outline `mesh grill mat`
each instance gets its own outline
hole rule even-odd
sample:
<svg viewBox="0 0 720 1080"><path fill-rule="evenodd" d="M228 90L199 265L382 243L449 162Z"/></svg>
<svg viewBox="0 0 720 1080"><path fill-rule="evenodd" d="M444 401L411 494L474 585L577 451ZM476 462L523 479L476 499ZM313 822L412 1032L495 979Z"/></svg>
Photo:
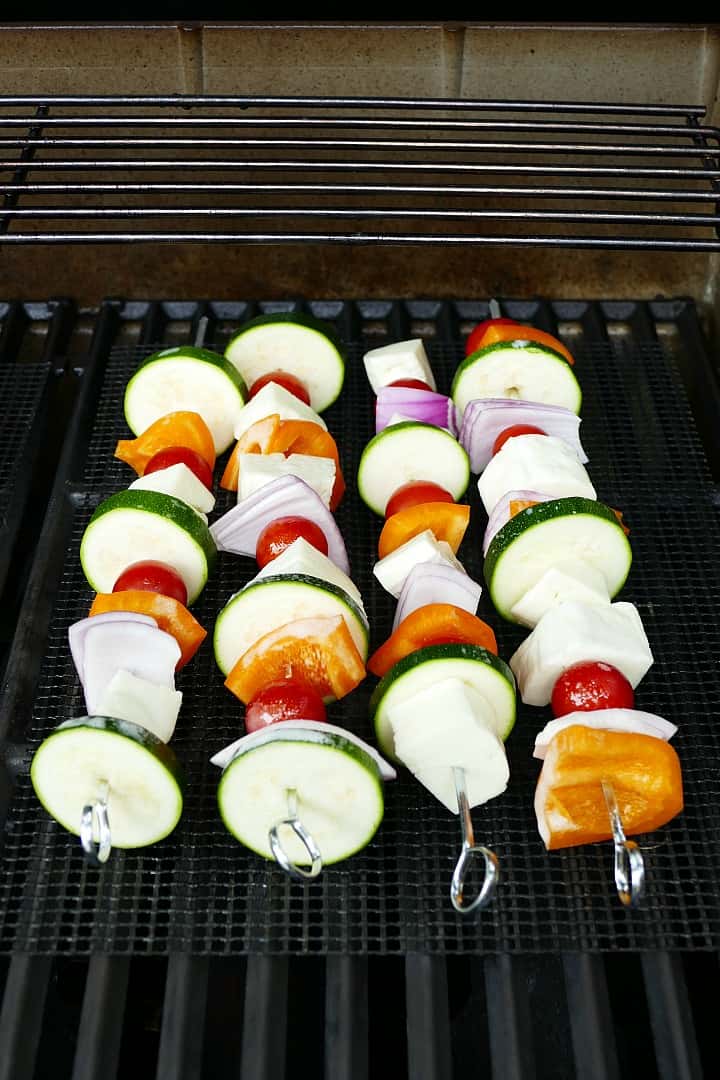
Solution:
<svg viewBox="0 0 720 1080"><path fill-rule="evenodd" d="M189 776L183 819L175 833L161 844L138 853L115 852L102 873L85 867L76 841L48 820L36 802L25 770L12 797L0 883L1 948L57 953L276 952L499 952L720 947L720 771L715 723L720 706L718 603L720 599L719 531L711 481L673 357L654 337L629 333L605 336L598 323L578 325L567 339L576 354L584 397L582 434L598 496L623 510L631 531L635 562L622 597L638 604L657 661L637 692L637 706L677 721L686 795L686 813L644 842L649 890L641 910L630 914L619 906L612 883L612 851L608 843L549 855L537 836L531 803L539 764L530 756L535 733L547 720L546 712L521 707L508 747L512 776L508 793L473 813L477 837L497 850L504 874L494 905L475 920L462 920L451 908L447 892L459 841L459 823L405 774L386 790L386 817L373 843L361 855L324 872L317 884L299 887L235 843L221 824L214 799L218 775L207 758L240 732L240 709L224 689L207 643L178 681L185 699L173 745ZM116 439L126 436L121 405L124 386L146 348L114 349L110 357L78 499L68 503L72 532L38 688L29 751L61 720L85 711L65 640L67 625L87 612L91 596L79 566L77 546L96 502L129 482L127 470L111 456ZM349 491L338 515L371 623L373 647L389 631L394 601L375 584L371 571L379 525L352 491L357 462L372 429L372 399L360 361L365 348L410 334L387 323L373 328L366 312L347 304L338 325L359 328L347 345L349 364L345 391L326 419L338 439ZM224 555L195 610L200 622L209 627L224 601L253 573L249 561ZM449 322L430 317L422 330L440 388L445 390L462 351L461 337L444 332ZM331 709L330 719L370 738L367 716L368 684ZM481 577L482 511L472 495L473 518L461 555L471 575ZM501 655L508 657L523 635L501 623L484 595L478 612L496 627Z"/></svg>
<svg viewBox="0 0 720 1080"><path fill-rule="evenodd" d="M0 398L3 414L0 438L0 511L5 515L8 510L8 500L17 480L18 463L23 461L31 429L49 373L49 366L45 364L17 364L0 365Z"/></svg>

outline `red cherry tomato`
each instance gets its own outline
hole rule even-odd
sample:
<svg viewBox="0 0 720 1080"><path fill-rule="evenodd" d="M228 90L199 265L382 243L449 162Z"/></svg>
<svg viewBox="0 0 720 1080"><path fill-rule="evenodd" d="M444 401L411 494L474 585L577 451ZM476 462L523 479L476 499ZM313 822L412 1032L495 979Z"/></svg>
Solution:
<svg viewBox="0 0 720 1080"><path fill-rule="evenodd" d="M261 568L278 556L297 539L301 537L326 556L328 552L327 538L321 528L311 520L300 516L288 516L275 519L266 526L259 535L256 546L256 561Z"/></svg>
<svg viewBox="0 0 720 1080"><path fill-rule="evenodd" d="M414 389L419 390L432 391L431 386L423 380L411 378L405 378L396 380L387 385L390 387L396 387Z"/></svg>
<svg viewBox="0 0 720 1080"><path fill-rule="evenodd" d="M303 720L326 721L326 710L321 696L311 687L295 680L288 680L278 683L272 684L261 691L247 706L245 717L246 730L248 734L275 723L290 720Z"/></svg>
<svg viewBox="0 0 720 1080"><path fill-rule="evenodd" d="M397 489L388 501L385 512L386 519L398 512L423 503L432 502L443 502L454 503L455 500L450 492L435 483L424 481L409 482Z"/></svg>
<svg viewBox="0 0 720 1080"><path fill-rule="evenodd" d="M466 339L465 350L466 357L482 347L482 340L489 327L501 325L516 325L514 320L506 318L484 320L476 325Z"/></svg>
<svg viewBox="0 0 720 1080"><path fill-rule="evenodd" d="M213 485L213 474L209 464L197 451L186 447L170 447L157 452L150 460L144 470L144 475L170 467L177 464L185 464L207 489L212 491Z"/></svg>
<svg viewBox="0 0 720 1080"><path fill-rule="evenodd" d="M291 374L278 370L266 374L258 378L251 386L248 393L248 399L252 399L267 383L275 383L281 386L290 393L306 404L310 406L310 395L301 381Z"/></svg>
<svg viewBox="0 0 720 1080"><path fill-rule="evenodd" d="M553 689L551 699L551 707L554 717L560 717L577 710L586 711L610 708L634 708L634 694L631 684L619 670L605 662L595 661L579 662L565 671L557 680Z"/></svg>
<svg viewBox="0 0 720 1080"><path fill-rule="evenodd" d="M135 563L126 568L118 577L113 587L113 593L131 590L137 590L155 592L175 599L183 605L187 605L187 588L182 578L173 567L158 561L147 560Z"/></svg>
<svg viewBox="0 0 720 1080"><path fill-rule="evenodd" d="M531 434L540 435L546 435L546 432L536 426L524 424L518 424L504 429L497 437L493 445L492 451L493 455L497 454L504 444L512 437Z"/></svg>

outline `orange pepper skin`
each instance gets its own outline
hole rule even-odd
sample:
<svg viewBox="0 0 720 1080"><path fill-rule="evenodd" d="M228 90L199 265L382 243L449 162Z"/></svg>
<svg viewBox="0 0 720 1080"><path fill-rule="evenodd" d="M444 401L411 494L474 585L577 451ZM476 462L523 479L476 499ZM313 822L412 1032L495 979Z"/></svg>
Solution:
<svg viewBox="0 0 720 1080"><path fill-rule="evenodd" d="M380 560L426 529L430 529L437 540L445 540L456 554L468 527L470 515L470 507L463 504L444 502L427 502L401 510L387 518L378 542L378 553Z"/></svg>
<svg viewBox="0 0 720 1080"><path fill-rule="evenodd" d="M115 456L131 466L139 476L143 475L146 467L150 461L159 451L174 447L185 447L196 451L208 464L213 471L215 465L216 457L213 437L205 422L199 414L188 411L177 411L165 415L152 424L137 438L130 440L121 440L116 444Z"/></svg>
<svg viewBox="0 0 720 1080"><path fill-rule="evenodd" d="M404 619L386 642L375 651L368 661L368 670L379 677L383 676L398 662L410 653L430 645L452 643L477 645L497 655L497 642L491 627L476 616L454 605L438 603L419 607Z"/></svg>

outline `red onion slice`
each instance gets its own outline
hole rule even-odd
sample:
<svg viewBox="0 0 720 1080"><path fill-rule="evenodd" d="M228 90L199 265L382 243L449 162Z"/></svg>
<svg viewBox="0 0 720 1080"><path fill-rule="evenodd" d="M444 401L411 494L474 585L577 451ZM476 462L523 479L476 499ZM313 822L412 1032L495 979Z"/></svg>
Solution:
<svg viewBox="0 0 720 1080"><path fill-rule="evenodd" d="M133 612L113 611L82 619L68 627L68 641L74 664L79 678L83 680L84 672L85 637L89 629L100 624L137 623L157 628L158 624L155 619L149 616Z"/></svg>
<svg viewBox="0 0 720 1080"><path fill-rule="evenodd" d="M569 409L554 405L507 398L473 399L465 408L461 426L459 440L469 455L473 473L481 473L493 457L493 446L499 434L509 427L521 424L536 426L546 434L560 438L572 448L581 463L585 464L588 460L579 438L580 417Z"/></svg>
<svg viewBox="0 0 720 1080"><path fill-rule="evenodd" d="M452 566L438 563L423 562L415 565L406 578L400 593L393 623L393 633L405 618L418 608L431 604L440 603L451 604L472 614L476 613L482 591L482 587L464 572Z"/></svg>
<svg viewBox="0 0 720 1080"><path fill-rule="evenodd" d="M497 503L490 514L483 540L483 556L485 557L491 543L495 536L510 519L510 502L519 500L538 503L549 501L556 496L529 490L516 490L505 493Z"/></svg>
<svg viewBox="0 0 720 1080"><path fill-rule="evenodd" d="M258 536L268 524L279 517L290 516L302 516L314 522L323 531L328 543L328 556L335 565L349 576L350 568L344 541L333 515L316 492L307 484L294 475L285 475L264 485L232 508L211 526L210 530L218 550L255 558Z"/></svg>
<svg viewBox="0 0 720 1080"><path fill-rule="evenodd" d="M137 677L157 685L175 689L175 670L181 654L177 641L173 636L153 626L137 622L99 622L93 616L91 626L85 631L83 665L81 679L89 715L95 715L106 688L118 670L126 670Z"/></svg>
<svg viewBox="0 0 720 1080"><path fill-rule="evenodd" d="M561 731L570 726L577 725L616 732L647 735L668 741L676 734L677 726L657 715L623 707L589 711L575 711L549 722L536 736L534 754L535 758L544 759L550 742Z"/></svg>
<svg viewBox="0 0 720 1080"><path fill-rule="evenodd" d="M231 762L240 748L249 749L278 737L278 728L281 727L283 731L293 730L302 732L328 734L336 734L364 750L376 763L382 779L387 781L396 779L396 771L378 752L375 748L348 730L325 722L306 720L288 720L264 727L235 741L217 753L210 759L211 763L224 770Z"/></svg>
<svg viewBox="0 0 720 1080"><path fill-rule="evenodd" d="M379 389L376 401L375 426L377 434L387 426L393 415L400 414L410 420L426 423L449 430L453 436L457 434L454 405L451 399L434 391L409 388L386 386Z"/></svg>

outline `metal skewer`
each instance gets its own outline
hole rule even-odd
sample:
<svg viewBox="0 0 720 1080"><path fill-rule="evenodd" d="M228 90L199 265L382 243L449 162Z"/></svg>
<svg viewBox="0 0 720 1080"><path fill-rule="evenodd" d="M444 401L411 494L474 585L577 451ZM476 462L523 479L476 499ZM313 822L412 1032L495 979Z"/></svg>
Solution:
<svg viewBox="0 0 720 1080"><path fill-rule="evenodd" d="M112 849L112 840L108 812L108 806L109 786L107 781L100 781L97 799L92 803L85 805L82 811L80 829L80 837L81 845L87 861L91 866L100 867L108 860ZM97 819L97 827L98 843L94 838L94 823Z"/></svg>
<svg viewBox="0 0 720 1080"><path fill-rule="evenodd" d="M275 824L270 830L268 836L271 851L277 863L293 880L302 881L314 879L319 875L323 867L322 856L312 836L304 826L298 816L297 807L297 793L295 789L287 789L288 816ZM288 826L303 844L311 860L311 865L309 870L304 869L292 861L285 851L279 836L279 831L282 826Z"/></svg>
<svg viewBox="0 0 720 1080"><path fill-rule="evenodd" d="M497 856L487 847L475 845L473 827L466 787L465 770L454 766L453 771L462 832L462 848L453 873L450 890L451 901L454 908L459 914L467 914L485 907L492 901L499 878L500 868ZM480 893L469 903L464 902L464 887L465 878L473 859L476 855L482 855L485 862L485 874Z"/></svg>
<svg viewBox="0 0 720 1080"><path fill-rule="evenodd" d="M203 315L198 322L194 343L194 348L201 348L204 346L205 338L209 321L209 316Z"/></svg>
<svg viewBox="0 0 720 1080"><path fill-rule="evenodd" d="M602 788L611 824L614 846L614 877L619 900L627 907L637 906L645 890L645 870L642 852L635 842L626 838L613 787L610 782L602 780Z"/></svg>
<svg viewBox="0 0 720 1080"><path fill-rule="evenodd" d="M499 302L495 298L491 298L489 302L489 317L492 319L497 319L501 317L501 310Z"/></svg>

